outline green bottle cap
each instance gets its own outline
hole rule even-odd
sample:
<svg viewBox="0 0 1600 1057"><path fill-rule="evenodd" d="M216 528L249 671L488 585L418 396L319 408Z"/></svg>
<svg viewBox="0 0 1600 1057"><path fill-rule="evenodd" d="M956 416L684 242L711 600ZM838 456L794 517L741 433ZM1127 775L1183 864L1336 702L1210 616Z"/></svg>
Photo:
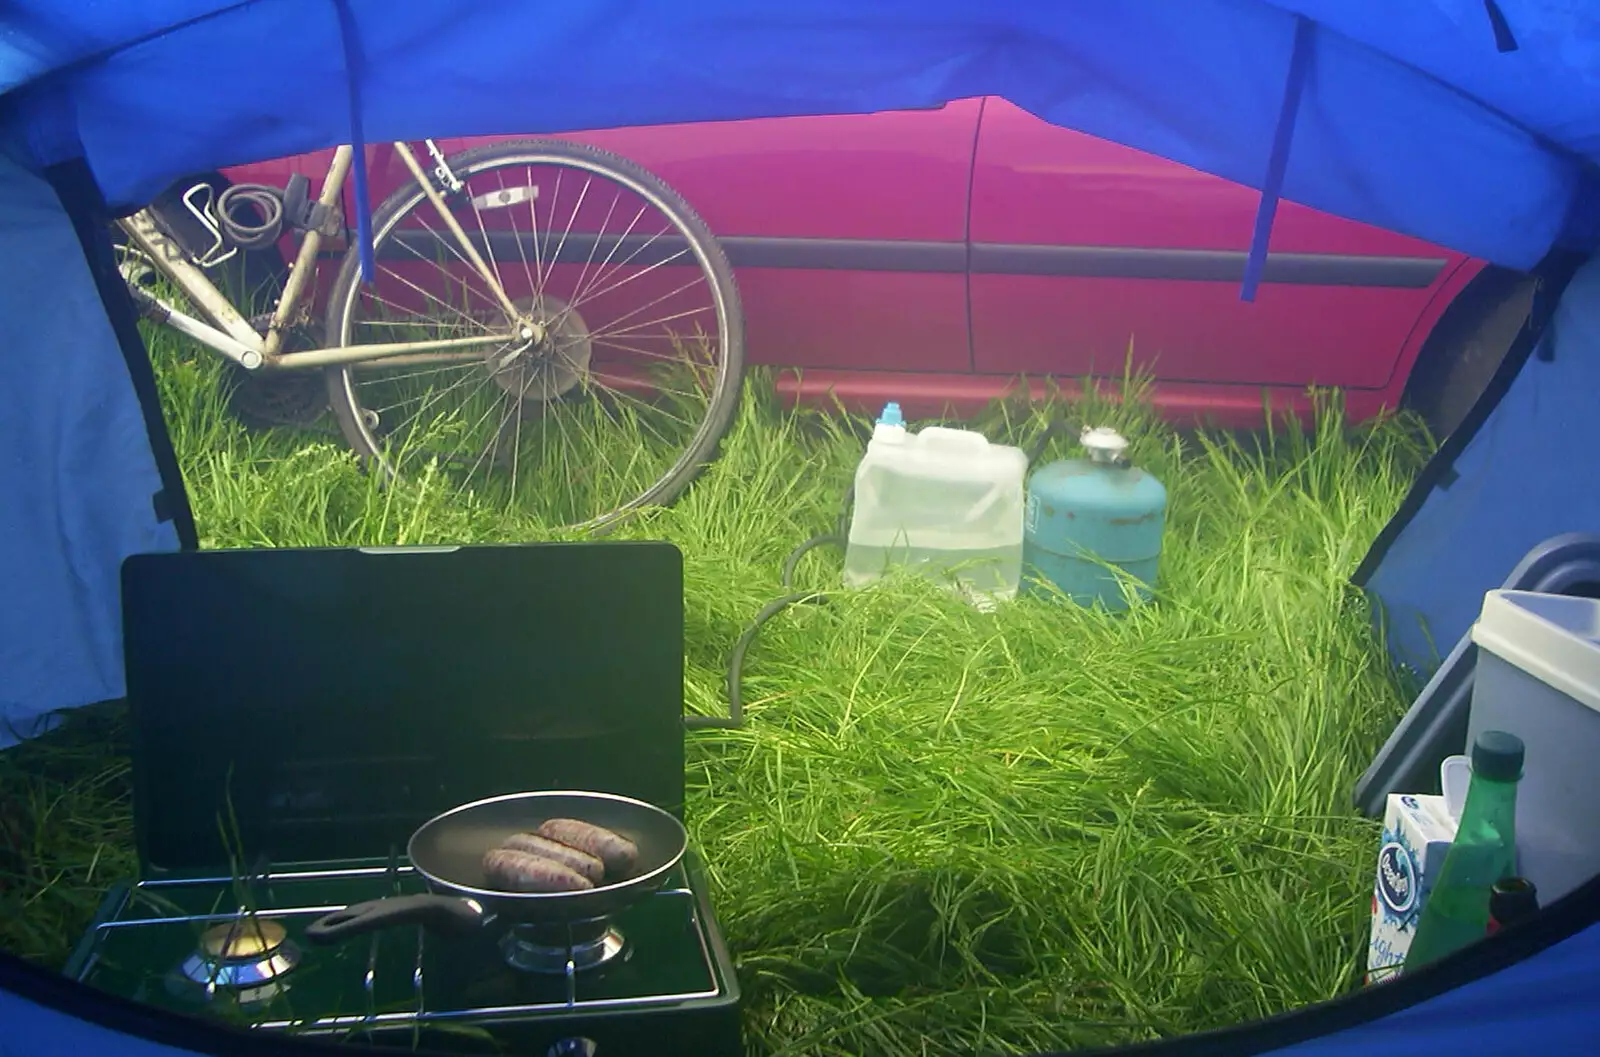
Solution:
<svg viewBox="0 0 1600 1057"><path fill-rule="evenodd" d="M1520 738L1505 731L1487 730L1479 734L1472 749L1471 758L1473 772L1493 781L1515 781L1521 778L1524 759L1524 744Z"/></svg>

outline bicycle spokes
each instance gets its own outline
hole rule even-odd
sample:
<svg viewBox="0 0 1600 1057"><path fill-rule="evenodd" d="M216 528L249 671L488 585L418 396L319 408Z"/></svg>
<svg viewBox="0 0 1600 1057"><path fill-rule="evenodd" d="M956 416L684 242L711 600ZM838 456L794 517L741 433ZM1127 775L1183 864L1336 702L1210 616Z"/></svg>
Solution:
<svg viewBox="0 0 1600 1057"><path fill-rule="evenodd" d="M381 210L374 234L377 273L372 284L346 283L336 296L333 344L364 345L512 334L474 349L351 364L340 376L356 441L396 476L405 479L431 463L451 484L473 498L549 526L597 525L678 488L724 427L738 379L737 295L725 262L699 220L655 180L607 165L603 155L568 146L506 147L451 164L462 186L458 194L411 188Z"/></svg>

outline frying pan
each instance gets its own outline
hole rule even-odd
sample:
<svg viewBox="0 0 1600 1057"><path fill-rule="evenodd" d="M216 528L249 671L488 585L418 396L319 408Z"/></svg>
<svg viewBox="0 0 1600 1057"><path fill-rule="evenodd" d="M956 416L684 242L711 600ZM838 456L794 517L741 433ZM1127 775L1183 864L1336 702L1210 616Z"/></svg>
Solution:
<svg viewBox="0 0 1600 1057"><path fill-rule="evenodd" d="M645 802L613 794L569 791L543 791L503 795L458 806L426 822L410 836L406 850L414 870L426 880L431 894L388 897L354 904L320 917L305 930L308 941L328 943L390 927L413 924L441 932L505 928L520 924L559 925L600 918L616 913L660 888L687 850L687 832L673 815ZM534 830L549 818L574 818L608 829L636 843L637 863L629 876L582 892L516 893L490 889L481 861L485 853L514 833Z"/></svg>

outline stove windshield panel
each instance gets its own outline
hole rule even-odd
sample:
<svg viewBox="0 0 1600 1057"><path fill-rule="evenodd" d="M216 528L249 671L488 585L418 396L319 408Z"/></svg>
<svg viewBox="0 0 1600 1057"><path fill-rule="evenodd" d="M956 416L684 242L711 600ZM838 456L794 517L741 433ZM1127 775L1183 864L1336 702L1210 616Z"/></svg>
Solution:
<svg viewBox="0 0 1600 1057"><path fill-rule="evenodd" d="M257 860L299 861L386 855L426 819L460 804L505 793L546 789L603 790L648 801L681 816L684 793L682 558L671 544L621 542L406 549L381 552L336 548L209 551L134 556L124 565L124 644L133 731L136 830L143 874L250 867Z"/></svg>

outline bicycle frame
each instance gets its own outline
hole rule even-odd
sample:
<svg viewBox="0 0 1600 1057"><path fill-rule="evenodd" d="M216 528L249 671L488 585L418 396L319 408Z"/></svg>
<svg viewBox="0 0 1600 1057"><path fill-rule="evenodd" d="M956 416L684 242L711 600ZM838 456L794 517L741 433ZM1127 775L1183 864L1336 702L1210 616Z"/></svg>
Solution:
<svg viewBox="0 0 1600 1057"><path fill-rule="evenodd" d="M517 309L450 211L428 173L424 170L407 142L397 141L393 145L448 229L459 242L462 253L515 324L502 333L463 338L326 347L291 353L281 352L284 332L299 306L316 263L323 237L317 229L306 231L265 334L258 331L174 240L164 233L148 207L118 221L131 241L161 273L175 283L210 319L209 323L188 315L148 293L148 315L205 344L248 369L288 370L328 368L382 360L386 366L444 361L470 355L468 351L494 345L535 344L544 339L544 327ZM326 208L336 208L352 162L353 148L344 144L335 151L317 201ZM448 186L460 186L432 139L425 141L436 162L434 174Z"/></svg>

